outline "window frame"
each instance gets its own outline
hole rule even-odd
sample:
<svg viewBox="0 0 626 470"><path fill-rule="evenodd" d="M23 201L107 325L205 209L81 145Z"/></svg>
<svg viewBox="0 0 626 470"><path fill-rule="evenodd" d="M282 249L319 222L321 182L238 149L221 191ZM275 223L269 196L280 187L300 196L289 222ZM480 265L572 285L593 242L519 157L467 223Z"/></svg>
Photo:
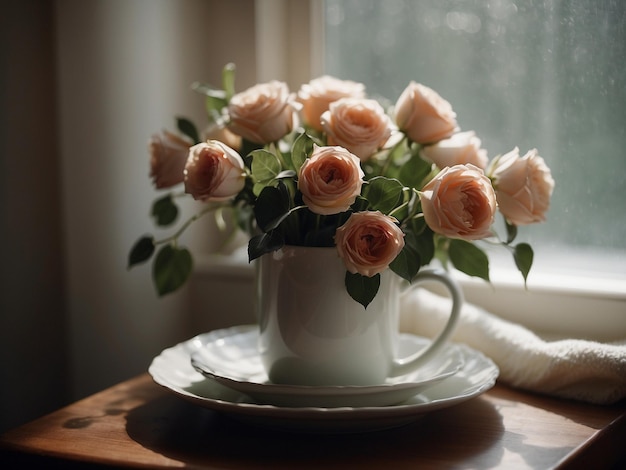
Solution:
<svg viewBox="0 0 626 470"><path fill-rule="evenodd" d="M606 341L614 341L626 338L626 280L613 278L609 275L585 276L582 272L550 273L532 270L526 286L518 272L510 268L491 267L491 283L458 274L458 278L465 292L466 300L480 306L506 319L517 322L549 337L578 337ZM296 3L285 0L256 0L257 68L259 81L275 78L278 69L292 90L323 72L324 37L323 0L304 0ZM290 26L286 28L275 28L277 19Z"/></svg>

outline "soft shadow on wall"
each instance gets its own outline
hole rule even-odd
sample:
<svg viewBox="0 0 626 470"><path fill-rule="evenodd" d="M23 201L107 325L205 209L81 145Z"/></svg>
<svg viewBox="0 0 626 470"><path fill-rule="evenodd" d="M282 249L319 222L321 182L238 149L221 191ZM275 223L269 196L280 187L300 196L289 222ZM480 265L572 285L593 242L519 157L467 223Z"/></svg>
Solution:
<svg viewBox="0 0 626 470"><path fill-rule="evenodd" d="M163 0L56 0L30 0L6 4L0 17L2 86L0 149L2 156L0 210L2 246L0 316L0 432L146 370L150 360L164 348L195 333L188 318L188 289L163 300L156 299L147 267L126 271L127 251L139 235L154 230L147 214L155 193L149 181L146 145L149 135L163 128L175 129L173 116L183 114L203 124L203 102L188 86L197 79L219 84L222 65L232 61L238 65L237 86L243 88L256 82L254 1L188 0L182 3ZM209 252L213 249L201 224L184 242Z"/></svg>
<svg viewBox="0 0 626 470"><path fill-rule="evenodd" d="M67 342L63 269L63 254L58 142L54 117L56 112L54 62L53 7L50 1L7 2L0 17L1 122L0 131L0 206L2 261L0 265L0 431L43 413L60 404L67 398L69 389L66 355Z"/></svg>

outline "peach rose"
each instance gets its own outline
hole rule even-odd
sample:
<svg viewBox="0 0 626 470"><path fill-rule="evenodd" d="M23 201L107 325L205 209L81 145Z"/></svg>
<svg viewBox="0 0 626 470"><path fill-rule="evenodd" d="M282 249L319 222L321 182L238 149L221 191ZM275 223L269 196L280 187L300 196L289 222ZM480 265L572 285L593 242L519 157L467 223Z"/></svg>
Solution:
<svg viewBox="0 0 626 470"><path fill-rule="evenodd" d="M463 164L470 163L482 169L486 169L488 162L487 151L481 148L481 140L477 137L473 131L457 133L446 139L442 140L435 144L426 146L422 150L422 154L430 161L436 165L441 169L458 164Z"/></svg>
<svg viewBox="0 0 626 470"><path fill-rule="evenodd" d="M357 273L370 277L383 272L396 257L404 247L404 234L397 224L397 220L378 211L366 211L353 213L345 224L338 228L335 235L335 241L339 255L343 260L347 270L352 273Z"/></svg>
<svg viewBox="0 0 626 470"><path fill-rule="evenodd" d="M311 157L306 160L300 169L298 180L298 187L302 193L304 202L311 211L317 214L324 215L336 214L348 210L360 193L363 181L364 173L360 166L360 159L344 148L330 146L320 147L315 144Z"/></svg>
<svg viewBox="0 0 626 470"><path fill-rule="evenodd" d="M244 163L241 157L237 152L220 141L210 140L195 145L189 149L189 153L184 173L185 192L192 195L193 199L200 200L217 201L226 200L235 196L243 189L245 182Z"/></svg>
<svg viewBox="0 0 626 470"><path fill-rule="evenodd" d="M158 189L169 188L184 181L184 169L191 144L186 140L171 132L165 130L158 134L151 135L148 145L150 157L150 175L156 188Z"/></svg>
<svg viewBox="0 0 626 470"><path fill-rule="evenodd" d="M510 223L517 225L524 225L544 221L545 215L549 208L551 197L555 183L550 170L535 148L531 150L520 159L518 147L515 149L496 160L491 171L491 176L493 180L500 212L507 218Z"/></svg>
<svg viewBox="0 0 626 470"><path fill-rule="evenodd" d="M343 80L327 75L325 75L312 80L307 84L302 85L298 93L298 101L303 105L301 113L304 122L316 130L321 132L323 129L320 120L322 114L329 109L329 104L343 97L365 98L365 86L361 83L348 80Z"/></svg>
<svg viewBox="0 0 626 470"><path fill-rule="evenodd" d="M364 161L369 158L389 140L393 129L393 124L380 104L374 100L354 98L342 98L329 105L329 110L323 113L321 117L321 124L327 135L328 145L338 145L344 147Z"/></svg>
<svg viewBox="0 0 626 470"><path fill-rule="evenodd" d="M436 92L430 88L418 83L411 81L397 100L395 107L395 118L398 128L407 134L410 139L416 143L425 144L437 142L450 136L457 130L456 114L449 102L444 99Z"/></svg>
<svg viewBox="0 0 626 470"><path fill-rule="evenodd" d="M222 142L233 149L239 151L241 147L242 141L241 137L235 134L227 128L214 123L206 128L203 134L204 140L218 140Z"/></svg>
<svg viewBox="0 0 626 470"><path fill-rule="evenodd" d="M426 222L433 231L448 237L469 240L481 239L491 235L490 227L494 219L496 208L496 195L489 179L480 168L470 164L450 166L445 168L423 188L421 195L422 208Z"/></svg>
<svg viewBox="0 0 626 470"><path fill-rule="evenodd" d="M273 80L267 83L258 84L232 97L228 106L228 114L230 118L229 129L236 134L252 142L263 144L275 142L292 131L294 123L294 117L295 109L286 83Z"/></svg>

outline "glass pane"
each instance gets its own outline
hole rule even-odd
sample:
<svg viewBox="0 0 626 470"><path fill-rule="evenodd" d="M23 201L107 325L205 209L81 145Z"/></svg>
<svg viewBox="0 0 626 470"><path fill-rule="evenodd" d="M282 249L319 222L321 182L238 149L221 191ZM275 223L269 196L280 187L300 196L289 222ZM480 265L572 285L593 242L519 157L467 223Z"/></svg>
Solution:
<svg viewBox="0 0 626 470"><path fill-rule="evenodd" d="M552 170L556 185L547 223L520 228L520 236L536 248L536 263L570 269L600 270L626 277L626 4L620 1L588 0L515 2L510 0L382 0L325 0L325 72L339 77L364 82L370 96L383 97L393 103L411 79L435 89L453 105L461 130L475 130L491 158L519 146L521 155L531 148L537 148ZM559 263L553 263L552 256L559 256Z"/></svg>

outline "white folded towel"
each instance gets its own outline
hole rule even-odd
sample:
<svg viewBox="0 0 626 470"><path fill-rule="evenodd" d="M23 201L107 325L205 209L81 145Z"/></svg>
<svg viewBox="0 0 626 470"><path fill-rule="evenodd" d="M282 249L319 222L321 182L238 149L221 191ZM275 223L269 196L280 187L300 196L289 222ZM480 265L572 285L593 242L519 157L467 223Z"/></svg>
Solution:
<svg viewBox="0 0 626 470"><path fill-rule="evenodd" d="M499 380L512 386L531 391L598 404L612 404L626 397L626 341L608 344L578 339L551 341L544 340L523 326L504 320L476 306L466 302L463 306L459 323L450 341L462 343L482 352L496 363L500 369ZM440 331L448 317L450 306L450 300L422 289L413 289L402 297L400 330L431 338Z"/></svg>

